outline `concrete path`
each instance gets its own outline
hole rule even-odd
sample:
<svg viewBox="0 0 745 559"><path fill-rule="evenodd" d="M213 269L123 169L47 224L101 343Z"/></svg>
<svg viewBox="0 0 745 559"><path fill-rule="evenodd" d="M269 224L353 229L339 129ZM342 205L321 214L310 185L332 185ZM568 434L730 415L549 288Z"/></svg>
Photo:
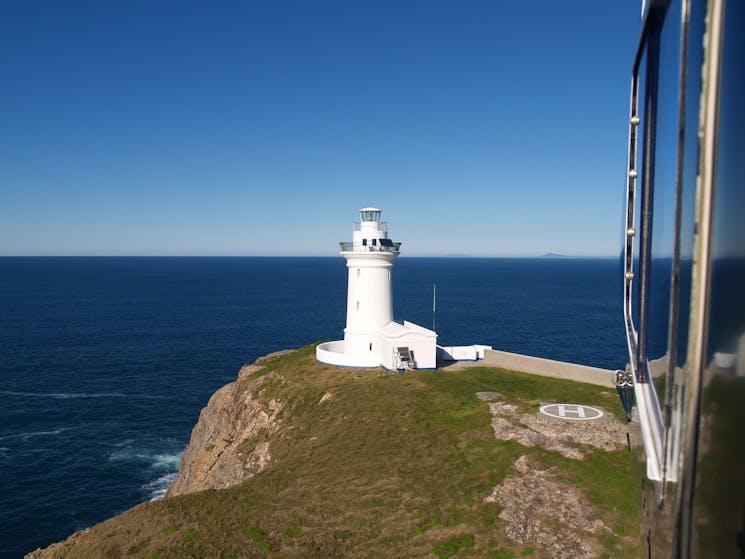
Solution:
<svg viewBox="0 0 745 559"><path fill-rule="evenodd" d="M467 362L463 361L447 365L443 368L453 370L471 366L486 366L497 367L535 375L564 379L608 387L615 387L614 372L610 370L518 354L495 350L486 350L484 360Z"/></svg>

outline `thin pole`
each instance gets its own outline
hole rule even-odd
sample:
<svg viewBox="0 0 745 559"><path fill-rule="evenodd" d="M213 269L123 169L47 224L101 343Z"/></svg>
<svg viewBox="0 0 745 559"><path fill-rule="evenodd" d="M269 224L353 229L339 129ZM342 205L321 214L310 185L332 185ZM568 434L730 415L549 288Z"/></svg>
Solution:
<svg viewBox="0 0 745 559"><path fill-rule="evenodd" d="M433 313L433 319L432 323L433 327L432 330L435 331L435 324L436 304L436 284L433 284L433 305L432 309Z"/></svg>

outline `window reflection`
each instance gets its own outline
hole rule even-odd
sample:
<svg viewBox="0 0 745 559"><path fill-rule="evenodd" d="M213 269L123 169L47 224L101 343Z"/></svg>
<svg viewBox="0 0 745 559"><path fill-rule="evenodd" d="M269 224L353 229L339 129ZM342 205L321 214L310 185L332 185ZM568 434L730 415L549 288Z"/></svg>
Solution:
<svg viewBox="0 0 745 559"><path fill-rule="evenodd" d="M745 189L742 184L745 173L744 145L742 132L745 128L745 111L742 100L745 95L745 35L733 23L745 21L745 7L740 3L727 3L727 22L732 25L729 29L725 28L719 124L717 174L715 192L715 225L713 241L710 330L708 344L708 356L715 366L727 365L730 371L741 377L745 377L745 215Z"/></svg>
<svg viewBox="0 0 745 559"><path fill-rule="evenodd" d="M635 229L637 233L633 242L633 272L635 283L632 292L631 314L634 327L639 331L636 360L639 381L646 382L650 374L658 389L658 400L664 402L665 375L668 371L668 341L671 329L671 291L674 268L677 189L676 185L678 145L680 17L681 2L674 2L665 13L659 32L654 31L648 36L638 69L638 107L640 140L637 145L638 176L634 203Z"/></svg>
<svg viewBox="0 0 745 559"><path fill-rule="evenodd" d="M649 246L650 254L647 283L648 294L647 305L646 357L648 364L648 372L656 389L659 402L665 402L665 382L669 364L668 341L670 326L671 283L673 270L673 259L676 200L676 170L677 166L679 95L680 3L676 2L668 9L658 42L659 54L658 77L654 113L654 145L647 151L653 163L649 168L652 174L647 184L651 185L650 206L647 210L651 215Z"/></svg>
<svg viewBox="0 0 745 559"><path fill-rule="evenodd" d="M634 219L633 228L636 232L633 241L632 247L633 261L632 265L633 277L638 279L632 285L631 317L634 329L636 330L640 322L641 296L638 278L641 278L640 259L640 244L641 234L640 219L642 215L642 197L641 188L644 178L644 169L642 163L641 150L643 145L646 117L642 101L646 87L647 63L647 54L645 50L638 69L637 104L637 113L639 120L637 127L638 135L636 160L637 174L634 201ZM638 351L633 360L638 361Z"/></svg>
<svg viewBox="0 0 745 559"><path fill-rule="evenodd" d="M680 213L680 225L678 229L678 243L679 251L677 269L678 284L676 293L672 293L677 301L676 337L674 338L675 364L680 371L685 365L687 356L692 276L696 191L696 185L698 173L699 145L697 131L699 124L699 100L701 89L701 69L703 62L703 50L701 41L689 41L686 57L686 106L684 118L685 138L684 136L682 175L679 195ZM704 33L705 3L692 3L688 33L689 37L702 37Z"/></svg>

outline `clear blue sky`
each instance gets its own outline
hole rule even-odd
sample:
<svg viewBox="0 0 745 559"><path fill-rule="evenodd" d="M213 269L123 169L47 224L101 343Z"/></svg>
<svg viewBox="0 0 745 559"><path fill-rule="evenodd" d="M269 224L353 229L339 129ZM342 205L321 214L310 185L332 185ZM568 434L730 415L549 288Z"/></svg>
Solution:
<svg viewBox="0 0 745 559"><path fill-rule="evenodd" d="M406 255L536 256L550 251L572 255L615 255L620 249L630 70L638 34L640 3L633 1L340 1L143 1L5 0L0 3L0 255L334 255L341 240L348 240L360 206L379 206Z"/></svg>

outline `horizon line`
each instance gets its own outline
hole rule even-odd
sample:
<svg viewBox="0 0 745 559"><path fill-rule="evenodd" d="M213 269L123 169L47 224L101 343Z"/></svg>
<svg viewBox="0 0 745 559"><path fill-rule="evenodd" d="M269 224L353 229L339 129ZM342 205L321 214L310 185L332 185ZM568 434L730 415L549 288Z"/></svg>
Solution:
<svg viewBox="0 0 745 559"><path fill-rule="evenodd" d="M334 258L340 256L336 254L306 255L290 254L276 254L270 255L262 254L158 254L0 254L0 258ZM554 254L530 255L480 255L458 254L422 254L408 255L404 254L398 257L411 258L436 258L459 259L496 259L500 258L560 260L565 259L616 259L619 255L558 255Z"/></svg>

